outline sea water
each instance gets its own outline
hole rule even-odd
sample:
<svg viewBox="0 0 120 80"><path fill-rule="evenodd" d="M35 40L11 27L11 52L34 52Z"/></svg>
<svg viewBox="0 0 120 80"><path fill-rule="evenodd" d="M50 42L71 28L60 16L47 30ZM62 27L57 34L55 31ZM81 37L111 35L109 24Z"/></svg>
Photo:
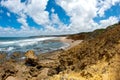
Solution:
<svg viewBox="0 0 120 80"><path fill-rule="evenodd" d="M34 50L37 54L39 53L43 53L51 51L57 50L64 47L67 47L68 45L69 44L65 43L55 40L54 39L58 37L48 37L34 38L30 38L16 37L0 37L0 52L12 53L15 52L25 52L29 50Z"/></svg>

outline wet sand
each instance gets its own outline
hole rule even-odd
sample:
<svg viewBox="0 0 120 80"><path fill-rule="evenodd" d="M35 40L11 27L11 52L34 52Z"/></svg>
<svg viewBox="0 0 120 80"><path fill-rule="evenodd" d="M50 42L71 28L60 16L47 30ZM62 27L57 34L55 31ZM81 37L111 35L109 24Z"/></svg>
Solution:
<svg viewBox="0 0 120 80"><path fill-rule="evenodd" d="M61 49L66 50L67 50L81 43L83 40L77 40L67 39L67 37L59 37L54 40L58 40L65 43L68 43L70 45L67 47Z"/></svg>

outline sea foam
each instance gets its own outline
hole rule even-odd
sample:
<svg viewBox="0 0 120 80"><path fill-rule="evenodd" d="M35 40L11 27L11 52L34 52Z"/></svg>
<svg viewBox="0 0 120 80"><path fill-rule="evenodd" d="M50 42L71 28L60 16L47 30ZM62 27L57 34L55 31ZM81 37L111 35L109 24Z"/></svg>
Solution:
<svg viewBox="0 0 120 80"><path fill-rule="evenodd" d="M20 40L6 41L0 41L0 51L9 51L13 50L17 47L21 47L30 46L38 44L38 42L46 40L54 39L56 37L45 37L43 38L36 38L26 39Z"/></svg>

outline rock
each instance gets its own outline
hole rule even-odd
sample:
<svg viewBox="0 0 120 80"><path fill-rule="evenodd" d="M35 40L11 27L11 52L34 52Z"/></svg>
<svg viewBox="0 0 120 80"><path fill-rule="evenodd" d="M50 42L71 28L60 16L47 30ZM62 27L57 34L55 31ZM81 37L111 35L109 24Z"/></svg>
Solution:
<svg viewBox="0 0 120 80"><path fill-rule="evenodd" d="M44 79L48 77L49 69L50 68L43 68L40 72L37 77L37 80L41 79L42 80L46 80L48 79Z"/></svg>
<svg viewBox="0 0 120 80"><path fill-rule="evenodd" d="M36 56L34 51L32 50L30 50L25 53L26 58L35 59L37 59L37 56Z"/></svg>
<svg viewBox="0 0 120 80"><path fill-rule="evenodd" d="M9 76L9 78L8 76L6 80L20 80L12 76Z"/></svg>
<svg viewBox="0 0 120 80"><path fill-rule="evenodd" d="M55 69L50 68L47 74L48 76L52 76L58 73Z"/></svg>
<svg viewBox="0 0 120 80"><path fill-rule="evenodd" d="M30 50L25 53L26 58L25 63L27 66L33 66L33 67L37 65L38 65L38 60L37 56L36 56L34 51Z"/></svg>
<svg viewBox="0 0 120 80"><path fill-rule="evenodd" d="M39 70L35 68L31 68L29 72L32 77L37 77L38 73L39 75Z"/></svg>
<svg viewBox="0 0 120 80"><path fill-rule="evenodd" d="M1 65L3 66L0 68L0 80L4 80L9 76L15 76L17 72L17 71L14 66L10 63L8 64ZM11 80L12 80L12 79L11 78Z"/></svg>
<svg viewBox="0 0 120 80"><path fill-rule="evenodd" d="M42 67L53 68L55 69L56 68L59 66L59 62L54 60L40 60L39 63Z"/></svg>
<svg viewBox="0 0 120 80"><path fill-rule="evenodd" d="M12 59L15 59L20 57L20 53L18 52L14 52L11 56Z"/></svg>

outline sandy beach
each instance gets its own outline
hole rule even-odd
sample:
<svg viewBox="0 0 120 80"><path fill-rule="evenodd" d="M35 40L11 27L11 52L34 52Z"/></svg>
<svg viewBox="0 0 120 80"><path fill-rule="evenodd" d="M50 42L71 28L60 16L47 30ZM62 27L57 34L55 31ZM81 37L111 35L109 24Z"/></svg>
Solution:
<svg viewBox="0 0 120 80"><path fill-rule="evenodd" d="M67 50L81 43L83 40L77 40L67 39L67 37L59 37L54 40L58 40L65 43L68 43L70 45L67 47L61 49L66 50Z"/></svg>

